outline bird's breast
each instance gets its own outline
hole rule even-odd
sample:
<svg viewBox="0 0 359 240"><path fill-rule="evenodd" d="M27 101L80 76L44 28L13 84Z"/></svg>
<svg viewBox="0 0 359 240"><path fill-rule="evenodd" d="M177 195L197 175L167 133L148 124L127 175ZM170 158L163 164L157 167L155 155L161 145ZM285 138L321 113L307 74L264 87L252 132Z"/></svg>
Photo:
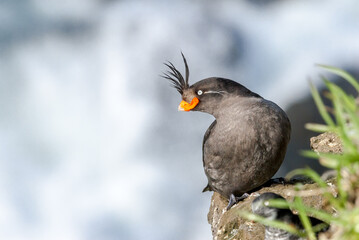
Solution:
<svg viewBox="0 0 359 240"><path fill-rule="evenodd" d="M227 195L234 192L244 192L252 189L262 184L271 178L279 168L284 158L287 143L288 143L290 131L290 124L284 112L278 107L269 103L263 102L257 102L256 104L229 108L225 111L223 110L216 118L216 123L211 125L205 136L203 147L203 162L206 174L213 189L220 189L222 195Z"/></svg>

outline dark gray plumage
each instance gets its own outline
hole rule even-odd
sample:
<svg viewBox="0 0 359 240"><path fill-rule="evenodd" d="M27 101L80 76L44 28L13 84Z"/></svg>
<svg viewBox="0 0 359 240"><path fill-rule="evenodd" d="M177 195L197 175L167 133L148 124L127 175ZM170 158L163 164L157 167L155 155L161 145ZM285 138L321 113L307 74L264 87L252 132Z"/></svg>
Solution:
<svg viewBox="0 0 359 240"><path fill-rule="evenodd" d="M276 220L284 222L292 225L298 229L304 231L304 228L298 216L294 214L288 209L280 209L266 206L266 201L273 199L284 199L283 197L274 193L268 192L262 194L258 197L253 200L252 205L252 212L258 215L272 220ZM305 239L281 229L276 228L267 226L265 226L265 240L303 240ZM313 226L320 224L327 225L320 220L310 217L310 220ZM323 231L327 230L327 227L322 230Z"/></svg>
<svg viewBox="0 0 359 240"><path fill-rule="evenodd" d="M210 126L205 134L203 142L203 166L208 180L208 184L203 191L210 190L215 191L229 199L228 209L239 200L249 194L246 193L267 182L278 170L285 156L287 145L289 141L291 128L289 120L284 111L274 103L265 99L236 82L228 79L213 77L202 80L190 86L188 82L189 74L187 63L182 53L186 69L186 80L171 63L167 64L169 71L162 76L168 78L181 95L183 100L179 109L205 112L213 115L216 119Z"/></svg>

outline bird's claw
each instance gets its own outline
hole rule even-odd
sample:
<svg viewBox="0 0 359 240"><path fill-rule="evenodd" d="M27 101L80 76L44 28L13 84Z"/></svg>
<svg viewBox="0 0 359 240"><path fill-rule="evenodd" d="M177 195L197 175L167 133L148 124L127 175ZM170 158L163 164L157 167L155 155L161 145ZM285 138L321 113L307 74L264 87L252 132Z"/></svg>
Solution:
<svg viewBox="0 0 359 240"><path fill-rule="evenodd" d="M235 194L231 194L229 200L229 202L226 209L227 211L234 205L240 201L245 199L250 196L249 195L248 193L244 193L244 194L241 195L243 196L237 197L233 195Z"/></svg>

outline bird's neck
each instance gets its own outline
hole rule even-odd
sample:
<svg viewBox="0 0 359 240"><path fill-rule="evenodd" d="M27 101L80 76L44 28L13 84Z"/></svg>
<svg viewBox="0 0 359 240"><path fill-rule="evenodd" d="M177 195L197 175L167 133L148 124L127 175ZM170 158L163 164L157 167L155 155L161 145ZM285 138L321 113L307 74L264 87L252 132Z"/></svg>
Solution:
<svg viewBox="0 0 359 240"><path fill-rule="evenodd" d="M222 101L221 105L219 105L215 112L211 114L216 118L216 119L218 123L224 121L228 122L228 119L240 119L241 117L246 115L252 112L253 108L258 102L263 100L262 98L254 97L231 97L233 98L229 98Z"/></svg>

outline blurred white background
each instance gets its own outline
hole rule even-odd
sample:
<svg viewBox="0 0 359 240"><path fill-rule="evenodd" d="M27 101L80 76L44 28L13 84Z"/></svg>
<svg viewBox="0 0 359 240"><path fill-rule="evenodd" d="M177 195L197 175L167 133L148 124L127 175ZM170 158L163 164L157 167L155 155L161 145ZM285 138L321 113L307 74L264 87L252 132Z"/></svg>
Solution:
<svg viewBox="0 0 359 240"><path fill-rule="evenodd" d="M207 182L202 167L201 150L203 134L214 118L200 113L181 113L176 110L181 97L160 75L165 69L163 62L169 60L183 72L181 50L186 55L190 69L190 83L212 76L219 76L234 79L266 98L274 101L286 109L307 96L309 92L307 77L313 77L315 81L319 71L313 64L322 63L350 69L358 69L359 45L359 2L355 0L294 0L198 1L54 0L1 0L0 8L0 238L10 240L72 239L77 240L136 240L202 240L211 238L211 232L206 217L209 208L211 193L200 193ZM289 171L298 150L293 147L278 175L283 175ZM296 167L304 164L295 160ZM302 125L294 127L304 131Z"/></svg>

